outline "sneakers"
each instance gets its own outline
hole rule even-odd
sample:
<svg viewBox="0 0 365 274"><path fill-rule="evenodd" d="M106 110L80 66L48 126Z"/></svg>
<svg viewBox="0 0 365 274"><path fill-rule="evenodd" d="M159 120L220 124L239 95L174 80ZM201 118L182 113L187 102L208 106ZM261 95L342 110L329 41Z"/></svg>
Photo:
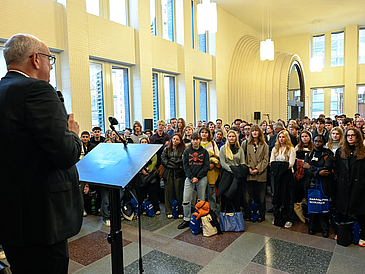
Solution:
<svg viewBox="0 0 365 274"><path fill-rule="evenodd" d="M182 219L183 218L183 214L179 214L178 217L180 219Z"/></svg>
<svg viewBox="0 0 365 274"><path fill-rule="evenodd" d="M2 260L6 259L6 256L4 251L0 251L0 260Z"/></svg>
<svg viewBox="0 0 365 274"><path fill-rule="evenodd" d="M159 211L160 210L156 211L156 213L154 214L159 215L162 213Z"/></svg>
<svg viewBox="0 0 365 274"><path fill-rule="evenodd" d="M178 229L182 229L190 226L190 222L189 221L185 221L185 219L178 227Z"/></svg>
<svg viewBox="0 0 365 274"><path fill-rule="evenodd" d="M111 225L110 220L104 220L103 223L105 226L110 227Z"/></svg>
<svg viewBox="0 0 365 274"><path fill-rule="evenodd" d="M173 218L173 216L174 215L170 214L168 215L167 216L168 220L169 219Z"/></svg>
<svg viewBox="0 0 365 274"><path fill-rule="evenodd" d="M287 228L293 227L292 226L292 222L288 221L289 222L286 222L284 227Z"/></svg>
<svg viewBox="0 0 365 274"><path fill-rule="evenodd" d="M365 240L360 239L358 245L361 247L365 247Z"/></svg>

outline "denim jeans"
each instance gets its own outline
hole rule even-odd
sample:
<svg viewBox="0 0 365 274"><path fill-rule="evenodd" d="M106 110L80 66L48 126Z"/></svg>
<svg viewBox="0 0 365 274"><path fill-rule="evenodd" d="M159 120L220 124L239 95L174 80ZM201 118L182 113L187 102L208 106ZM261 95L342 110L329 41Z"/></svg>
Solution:
<svg viewBox="0 0 365 274"><path fill-rule="evenodd" d="M191 215L191 205L192 195L195 188L196 186L197 190L197 199L198 201L205 200L206 188L208 183L206 175L205 177L201 178L196 184L192 183L190 179L188 178L185 179L183 197L183 205L184 217L184 221L190 221Z"/></svg>
<svg viewBox="0 0 365 274"><path fill-rule="evenodd" d="M110 220L110 211L108 210L109 200L109 194L110 188L106 187L100 187L101 203L101 209L102 217L103 221ZM122 197L124 193L124 189L120 189L120 198Z"/></svg>

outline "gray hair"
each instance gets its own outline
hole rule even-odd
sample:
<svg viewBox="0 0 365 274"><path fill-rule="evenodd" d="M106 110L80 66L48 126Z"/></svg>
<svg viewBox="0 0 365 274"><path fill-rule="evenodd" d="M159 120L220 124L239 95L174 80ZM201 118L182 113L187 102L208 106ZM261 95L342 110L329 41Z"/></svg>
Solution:
<svg viewBox="0 0 365 274"><path fill-rule="evenodd" d="M14 35L9 39L7 41L4 48L3 52L6 63L7 66L12 65L16 65L20 66L25 65L27 59L28 59L32 52L39 52L43 50L42 41L33 35L20 33Z"/></svg>
<svg viewBox="0 0 365 274"><path fill-rule="evenodd" d="M273 126L274 130L279 129L284 129L284 127L283 123L279 122L275 123Z"/></svg>

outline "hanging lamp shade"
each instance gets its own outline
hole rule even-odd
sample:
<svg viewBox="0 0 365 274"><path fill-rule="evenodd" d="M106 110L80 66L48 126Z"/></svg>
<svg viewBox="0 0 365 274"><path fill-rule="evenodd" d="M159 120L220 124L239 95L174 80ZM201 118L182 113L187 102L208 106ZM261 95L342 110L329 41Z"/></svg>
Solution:
<svg viewBox="0 0 365 274"><path fill-rule="evenodd" d="M209 33L216 33L217 31L217 7L216 3L211 3L210 0L203 0L201 4L197 4L197 20L198 34L203 34L207 31L209 31Z"/></svg>
<svg viewBox="0 0 365 274"><path fill-rule="evenodd" d="M274 60L274 42L270 39L266 39L265 41L261 41L260 44L260 60L263 61L267 60L272 61Z"/></svg>

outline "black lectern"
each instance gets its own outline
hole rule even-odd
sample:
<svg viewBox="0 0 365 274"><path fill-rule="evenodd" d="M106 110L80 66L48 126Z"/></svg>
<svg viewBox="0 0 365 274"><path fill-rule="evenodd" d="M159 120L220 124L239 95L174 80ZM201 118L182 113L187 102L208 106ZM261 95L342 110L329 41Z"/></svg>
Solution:
<svg viewBox="0 0 365 274"><path fill-rule="evenodd" d="M120 210L120 188L126 187L153 156L159 150L162 145L148 144L130 144L126 147L121 143L101 143L96 147L77 163L80 181L112 188L110 189L110 205L111 229L110 234L111 244L112 274L119 274L124 273L122 237Z"/></svg>

